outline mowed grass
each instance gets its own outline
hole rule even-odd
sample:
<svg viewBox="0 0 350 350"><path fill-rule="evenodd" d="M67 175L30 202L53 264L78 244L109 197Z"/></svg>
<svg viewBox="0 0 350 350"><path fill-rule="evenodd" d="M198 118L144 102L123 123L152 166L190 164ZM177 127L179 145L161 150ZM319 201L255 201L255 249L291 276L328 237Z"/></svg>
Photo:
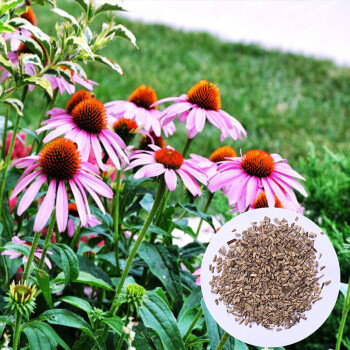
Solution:
<svg viewBox="0 0 350 350"><path fill-rule="evenodd" d="M122 66L127 76L120 76L109 68L97 63L89 64L86 69L89 78L101 84L95 89L96 96L105 102L120 99L127 99L131 91L141 84L150 85L155 89L159 98L181 95L200 79L207 79L217 83L220 89L223 109L238 119L248 131L248 138L241 141L224 140L224 144L230 144L238 151L244 152L251 148L258 148L273 153L278 153L296 165L296 160L306 154L308 141L315 143L319 152L323 151L321 146L325 145L334 151L350 149L350 130L349 126L350 108L350 69L337 67L331 62L292 54L266 50L254 45L248 45L224 42L209 34L177 30L161 25L152 25L134 22L118 17L118 22L128 27L136 36L140 51L122 39L112 42L104 51L105 55L112 58ZM204 132L197 136L192 144L191 151L207 156L220 145L220 132L207 122ZM30 95L22 125L35 128L43 103L42 94L37 91ZM61 18L46 10L36 7L39 25L45 30L54 33L54 23ZM181 124L178 132L167 142L180 150L186 141L186 131ZM56 106L64 106L69 95L58 98ZM100 16L96 22L95 28L99 28L106 17ZM76 6L72 3L61 2L60 6L64 8Z"/></svg>

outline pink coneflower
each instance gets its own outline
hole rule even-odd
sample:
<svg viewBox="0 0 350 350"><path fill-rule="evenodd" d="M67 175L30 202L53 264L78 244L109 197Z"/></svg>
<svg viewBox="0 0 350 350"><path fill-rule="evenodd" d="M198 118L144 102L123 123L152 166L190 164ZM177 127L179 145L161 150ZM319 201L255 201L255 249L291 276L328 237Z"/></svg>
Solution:
<svg viewBox="0 0 350 350"><path fill-rule="evenodd" d="M189 162L193 163L200 168L203 173L205 173L209 180L211 178L217 173L217 168L220 163L224 161L237 156L235 150L230 146L222 146L217 149L211 154L209 158L204 157L196 154L190 154Z"/></svg>
<svg viewBox="0 0 350 350"><path fill-rule="evenodd" d="M79 217L78 206L74 203L69 203L68 208L69 217L68 220L68 235L69 237L73 237L76 229L75 226L74 221L72 217ZM87 218L86 225L82 226L83 227L93 227L101 224L101 221L97 219L94 215L91 214L90 217Z"/></svg>
<svg viewBox="0 0 350 350"><path fill-rule="evenodd" d="M14 189L11 196L13 198L26 188L26 190L18 206L17 213L19 216L28 208L35 198L43 184L47 182L49 186L45 197L37 213L34 224L34 231L38 232L42 230L50 217L53 210L56 206L56 220L59 231L62 232L66 229L68 218L68 208L67 187L69 186L73 194L78 210L79 216L83 226L87 225L87 218L91 216L88 201L86 194L86 190L89 193L103 213L105 212L101 201L98 196L99 195L109 198L113 198L113 191L99 178L96 168L90 164L80 159L80 155L75 144L70 139L58 138L47 144L43 149L39 155L30 156L14 161L11 165L20 168L27 168Z"/></svg>
<svg viewBox="0 0 350 350"><path fill-rule="evenodd" d="M195 179L195 178L203 184L207 184L207 177L194 165L185 160L179 152L169 147L163 148L153 145L148 145L154 151L136 151L131 157L132 160L127 170L140 166L143 166L135 173L134 178L137 179L144 177L156 177L164 174L164 179L167 187L170 191L174 191L176 189L177 181L177 174L181 178L187 188L192 194L194 196L201 196L201 191L199 186Z"/></svg>
<svg viewBox="0 0 350 350"><path fill-rule="evenodd" d="M115 166L119 170L121 169L120 160L124 163L128 164L128 158L124 152L126 146L123 140L107 126L112 127L113 120L106 114L105 107L101 101L91 96L88 91L80 90L71 97L66 106L66 110L59 108L54 108L47 113L52 117L41 124L47 124L36 131L38 134L47 130L53 130L42 140L46 143L61 135L75 142L77 145L83 161L85 161L89 158L90 150L93 150L97 163L102 170L106 172L107 168L102 159L102 145Z"/></svg>
<svg viewBox="0 0 350 350"><path fill-rule="evenodd" d="M186 122L186 127L188 131L188 136L191 140L198 133L202 131L207 120L216 127L221 130L221 142L228 136L235 140L241 138L241 134L247 136L246 132L240 122L221 109L221 101L219 89L215 84L202 79L190 89L187 94L184 94L178 97L172 97L163 99L155 103L155 105L171 101L175 101L176 103L166 108L162 114L162 124L166 125L174 120L178 115L180 122Z"/></svg>
<svg viewBox="0 0 350 350"><path fill-rule="evenodd" d="M28 260L28 258L22 254L11 250L10 249L6 249L0 254L3 255L8 255L10 260L15 259L19 259L17 258L23 257L21 262L26 263ZM12 237L12 242L16 244L23 244L28 246L32 246L32 244L30 243L20 239L16 236ZM34 255L36 258L40 260L42 256L42 251L41 249L37 247L35 252ZM46 255L44 261L50 270L52 267L50 260L49 260ZM47 254L52 254L52 252L48 251Z"/></svg>
<svg viewBox="0 0 350 350"><path fill-rule="evenodd" d="M261 190L265 191L268 204L269 207L274 207L276 202L275 197L276 195L284 208L288 207L289 201L293 201L297 206L298 204L293 188L297 190L306 197L307 195L304 189L295 178L304 179L302 176L292 169L280 155L276 154L272 154L259 150L251 150L241 157L237 157L225 162L218 167L218 173L212 178L208 187L212 192L222 188L226 189L230 205L234 205L239 212L244 212L247 207L251 205Z"/></svg>
<svg viewBox="0 0 350 350"><path fill-rule="evenodd" d="M170 123L167 125L161 125L160 119L161 113L157 108L157 106L151 106L157 102L157 96L154 89L148 86L142 85L133 91L129 97L128 101L120 100L109 102L105 105L108 113L117 118L121 117L135 120L137 124L149 132L153 131L156 136L160 136L162 128L165 136L173 135L176 129L174 123Z"/></svg>

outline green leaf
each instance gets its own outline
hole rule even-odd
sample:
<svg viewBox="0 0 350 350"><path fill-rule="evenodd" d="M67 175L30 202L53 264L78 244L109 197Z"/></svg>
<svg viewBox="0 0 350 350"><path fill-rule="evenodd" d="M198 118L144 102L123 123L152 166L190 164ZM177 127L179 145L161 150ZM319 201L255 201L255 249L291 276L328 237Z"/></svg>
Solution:
<svg viewBox="0 0 350 350"><path fill-rule="evenodd" d="M91 306L86 300L73 296L65 296L60 299L60 300L76 307L84 311L89 314L89 313L93 311L92 307Z"/></svg>
<svg viewBox="0 0 350 350"><path fill-rule="evenodd" d="M94 56L90 48L90 47L86 41L85 38L75 36L71 36L67 38L67 44L69 45L73 44L77 46L91 57L92 60L94 60Z"/></svg>
<svg viewBox="0 0 350 350"><path fill-rule="evenodd" d="M180 318L185 311L191 308L195 308L199 306L201 304L202 296L201 287L199 286L195 286L197 287L193 289L192 293L188 296L183 305L178 316Z"/></svg>
<svg viewBox="0 0 350 350"><path fill-rule="evenodd" d="M39 349L42 350L55 350L59 344L64 350L70 350L70 348L58 335L51 326L43 322L36 322L32 324L25 327L23 331L27 337L30 349L35 350Z"/></svg>
<svg viewBox="0 0 350 350"><path fill-rule="evenodd" d="M211 347L211 348L216 349L222 337L225 333L225 331L218 325L209 312L203 300L202 299L201 305L204 315L206 323L207 328L207 332L209 339ZM234 338L230 336L223 348L225 350L234 350L235 344L235 340Z"/></svg>
<svg viewBox="0 0 350 350"><path fill-rule="evenodd" d="M136 47L138 48L137 44L136 43L136 38L134 34L128 29L124 26L122 25L118 25L114 27L113 27L112 31L114 34L114 35L122 38L126 40Z"/></svg>
<svg viewBox="0 0 350 350"><path fill-rule="evenodd" d="M24 79L23 82L28 85L35 85L41 88L52 98L53 98L53 91L52 87L50 83L46 78L42 77L31 76Z"/></svg>
<svg viewBox="0 0 350 350"><path fill-rule="evenodd" d="M109 228L113 228L113 220L109 213L103 214L101 211L101 210L95 207L90 207L91 213L99 219L103 224Z"/></svg>
<svg viewBox="0 0 350 350"><path fill-rule="evenodd" d="M214 233L216 230L213 224L212 218L211 216L204 213L195 205L193 204L188 204L182 205L184 204L179 203L180 206L188 212L203 219L205 221L209 223L214 230Z"/></svg>
<svg viewBox="0 0 350 350"><path fill-rule="evenodd" d="M27 257L29 256L30 250L31 248L28 246L24 244L18 244L11 241L7 243L6 243L4 247L0 247L0 250L8 250L19 253Z"/></svg>
<svg viewBox="0 0 350 350"><path fill-rule="evenodd" d="M74 278L73 282L78 283L87 284L91 286L98 287L109 291L113 291L114 290L109 284L102 280L97 278L90 274L86 272L81 271L80 270L79 275L75 280ZM64 275L65 274L61 273L57 275L57 276L52 282L51 280L51 284L55 284L64 282L65 280Z"/></svg>
<svg viewBox="0 0 350 350"><path fill-rule="evenodd" d="M104 317L101 322L107 324L110 328L112 330L116 333L120 335L122 334L122 329L124 324L122 320L122 319L117 316L114 316L110 317Z"/></svg>
<svg viewBox="0 0 350 350"><path fill-rule="evenodd" d="M23 111L24 107L22 102L20 100L13 98L8 98L6 99L2 102L11 106L11 107L15 109L16 113L20 115L21 116L23 116Z"/></svg>
<svg viewBox="0 0 350 350"><path fill-rule="evenodd" d="M124 11L126 10L119 5L117 4L104 3L104 4L97 8L95 12L95 15L97 15L104 12L113 11Z"/></svg>
<svg viewBox="0 0 350 350"><path fill-rule="evenodd" d="M15 32L16 30L15 28L7 23L3 22L0 21L0 33L8 33Z"/></svg>
<svg viewBox="0 0 350 350"><path fill-rule="evenodd" d="M106 350L105 346L99 337L95 333L90 326L83 318L68 310L64 309L56 309L52 310L49 310L41 314L41 317L43 317L51 324L64 326L78 329L82 331L95 341L96 345L102 350Z"/></svg>
<svg viewBox="0 0 350 350"><path fill-rule="evenodd" d="M72 23L73 26L76 32L78 32L80 28L80 26L76 19L71 15L65 11L61 9L57 8L54 8L50 10L54 12L56 12L55 13L69 22Z"/></svg>
<svg viewBox="0 0 350 350"><path fill-rule="evenodd" d="M50 37L45 33L38 27L31 24L31 23L24 19L19 17L16 17L11 19L9 23L15 27L18 27L26 29L33 34L33 35L44 47L48 53L49 55L51 51Z"/></svg>
<svg viewBox="0 0 350 350"><path fill-rule="evenodd" d="M18 36L18 40L19 40L22 42L29 48L32 53L38 55L40 58L40 60L45 66L46 62L46 58L44 53L41 47L38 43L38 42L29 37L24 36L22 35L23 36ZM23 54L19 56L21 57Z"/></svg>
<svg viewBox="0 0 350 350"><path fill-rule="evenodd" d="M154 245L147 242L142 242L138 251L139 256L142 258L149 267L151 271L162 283L168 292L172 301L173 300L175 312L178 313L182 305L182 291L178 260L178 247L169 247L168 249L161 245L157 244Z"/></svg>
<svg viewBox="0 0 350 350"><path fill-rule="evenodd" d="M95 60L108 66L119 73L119 74L124 76L125 75L122 69L119 64L118 64L114 61L113 60L103 56L97 55L95 55L94 58Z"/></svg>
<svg viewBox="0 0 350 350"><path fill-rule="evenodd" d="M43 295L46 301L51 309L53 308L52 298L50 288L50 284L49 275L43 270L36 268L34 270L38 284Z"/></svg>
<svg viewBox="0 0 350 350"><path fill-rule="evenodd" d="M202 244L196 241L188 244L180 249L180 259L183 260L190 260L199 256L205 252L205 246Z"/></svg>
<svg viewBox="0 0 350 350"><path fill-rule="evenodd" d="M8 321L9 321L9 316L0 316L0 337L1 337L4 330Z"/></svg>
<svg viewBox="0 0 350 350"><path fill-rule="evenodd" d="M141 199L140 204L140 206L149 213L151 210L153 206L154 200L151 194L149 193L148 193Z"/></svg>
<svg viewBox="0 0 350 350"><path fill-rule="evenodd" d="M87 5L84 0L74 0L75 2L79 4L85 13L87 13L88 8Z"/></svg>
<svg viewBox="0 0 350 350"><path fill-rule="evenodd" d="M2 67L6 70L12 75L14 75L18 74L16 67L11 63L11 61L3 57L4 56L0 54L0 66Z"/></svg>
<svg viewBox="0 0 350 350"><path fill-rule="evenodd" d="M14 8L21 3L22 3L22 0L8 0L5 2L1 2L0 13L2 15L9 11L10 10Z"/></svg>
<svg viewBox="0 0 350 350"><path fill-rule="evenodd" d="M194 308L191 308L187 310L178 318L178 325L182 338L186 333L186 332L196 315L198 311ZM198 319L197 323L199 321Z"/></svg>
<svg viewBox="0 0 350 350"><path fill-rule="evenodd" d="M165 349L168 350L184 350L185 348L183 341L174 316L171 311L167 305L159 295L151 291L147 291L146 294L143 305L140 308L140 315L145 326L154 330L159 336Z"/></svg>
<svg viewBox="0 0 350 350"><path fill-rule="evenodd" d="M54 247L59 249L62 262L62 269L64 273L65 279L65 285L66 285L70 282L77 279L80 275L79 273L79 269L78 258L70 247L64 244L55 244Z"/></svg>

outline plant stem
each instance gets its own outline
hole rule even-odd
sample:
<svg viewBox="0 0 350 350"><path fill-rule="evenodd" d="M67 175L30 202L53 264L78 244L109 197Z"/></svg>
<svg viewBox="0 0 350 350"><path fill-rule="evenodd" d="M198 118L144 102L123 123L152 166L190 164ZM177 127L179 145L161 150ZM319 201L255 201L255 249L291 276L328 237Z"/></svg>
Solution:
<svg viewBox="0 0 350 350"><path fill-rule="evenodd" d="M5 190L6 179L10 163L16 137L19 127L20 118L21 118L20 114L17 114L14 126L10 145L6 159L4 169L2 173L2 180L0 190L0 218L3 205L2 204L3 197ZM26 85L23 89L21 99L21 100L23 104L25 100L27 95L28 89L28 85Z"/></svg>
<svg viewBox="0 0 350 350"><path fill-rule="evenodd" d="M349 278L347 292L345 298L342 312L342 316L340 324L338 333L336 346L335 350L340 350L341 348L343 333L347 316L350 310L350 276Z"/></svg>
<svg viewBox="0 0 350 350"><path fill-rule="evenodd" d="M36 232L32 244L30 252L23 276L23 281L27 281L28 279L31 265L34 258L34 254L36 250L41 234L40 232Z"/></svg>
<svg viewBox="0 0 350 350"><path fill-rule="evenodd" d="M80 236L81 222L82 221L80 221L76 230L75 231L73 238L71 242L71 243L70 247L73 251L78 242Z"/></svg>
<svg viewBox="0 0 350 350"><path fill-rule="evenodd" d="M188 138L184 148L182 152L182 156L185 157L186 157L188 152L193 139Z"/></svg>
<svg viewBox="0 0 350 350"><path fill-rule="evenodd" d="M154 202L153 206L146 220L130 253L126 262L126 264L119 282L113 299L112 306L110 310L111 315L115 314L119 307L118 298L124 284L126 278L130 269L132 262L143 239L161 203L164 193L165 187L165 183L163 178L159 185L157 193ZM105 340L108 332L108 326L106 325L103 331L102 335L102 339Z"/></svg>
<svg viewBox="0 0 350 350"><path fill-rule="evenodd" d="M2 150L1 159L5 159L5 157L6 142L7 136L8 122L10 106L8 105L6 108L4 124L4 128L2 142Z"/></svg>
<svg viewBox="0 0 350 350"><path fill-rule="evenodd" d="M55 89L53 96L53 97L50 102L48 106L47 111L51 109L52 109L53 106L57 97L58 93L58 89ZM39 151L41 147L43 140L47 132L48 131L46 131L41 134L38 144L37 143L36 153L39 153ZM40 124L42 119L45 115L47 113L43 112L40 118L40 119L39 126ZM44 111L46 109L45 107ZM34 146L34 143L33 144Z"/></svg>
<svg viewBox="0 0 350 350"><path fill-rule="evenodd" d="M125 337L126 333L122 331L122 333L119 339L116 350L121 350ZM130 315L130 309L129 304L127 308L126 319L124 325L126 327L127 327L130 321L129 319Z"/></svg>
<svg viewBox="0 0 350 350"><path fill-rule="evenodd" d="M223 348L227 341L230 335L226 332L225 332L220 341L216 349L216 350L220 350L223 349Z"/></svg>
<svg viewBox="0 0 350 350"><path fill-rule="evenodd" d="M211 191L210 193L207 200L206 204L203 210L203 213L207 213L207 211L210 205L214 195ZM199 225L196 232L196 237L198 237L203 221L203 218L201 218L199 224Z"/></svg>
<svg viewBox="0 0 350 350"><path fill-rule="evenodd" d="M191 333L197 322L202 315L203 313L202 308L200 308L197 313L190 325L185 334L183 338L184 342L186 342Z"/></svg>
<svg viewBox="0 0 350 350"><path fill-rule="evenodd" d="M117 276L120 276L120 272L119 253L119 210L120 212L119 204L120 184L120 180L121 172L118 170L116 174L116 191L115 195L114 216L114 229L115 233L114 240L114 247L116 263Z"/></svg>
<svg viewBox="0 0 350 350"><path fill-rule="evenodd" d="M13 346L13 350L17 350L20 342L21 328L21 324L22 316L18 310L16 310L15 315L16 320L15 323L14 333Z"/></svg>
<svg viewBox="0 0 350 350"><path fill-rule="evenodd" d="M44 247L42 253L41 259L39 265L39 269L43 269L45 261L45 259L48 249L50 243L51 237L53 230L55 222L55 210L53 210L50 221L44 244Z"/></svg>
<svg viewBox="0 0 350 350"><path fill-rule="evenodd" d="M170 192L168 189L165 189L165 193L162 200L158 213L156 214L155 225L159 227L162 219L163 217L162 215L164 211L169 198ZM157 234L153 232L152 231L150 239L150 243L153 244L155 241L157 237Z"/></svg>

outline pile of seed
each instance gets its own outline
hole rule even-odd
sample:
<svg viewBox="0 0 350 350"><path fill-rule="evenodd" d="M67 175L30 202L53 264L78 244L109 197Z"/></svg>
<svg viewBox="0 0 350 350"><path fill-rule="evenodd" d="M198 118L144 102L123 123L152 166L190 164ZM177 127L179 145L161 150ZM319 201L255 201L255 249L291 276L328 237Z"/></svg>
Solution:
<svg viewBox="0 0 350 350"><path fill-rule="evenodd" d="M222 301L227 308L227 312L233 314L237 322L251 327L253 323L259 324L268 329L274 329L278 331L292 327L302 319L306 319L305 312L311 309L312 304L323 298L320 295L323 287L332 281L327 281L321 284L319 280L324 276L321 271L326 267L318 263L322 255L314 248L315 232L305 232L302 227L293 222L290 226L286 219L279 221L266 217L259 223L253 222L250 227L240 233L233 233L237 238L227 241L228 249L223 245L213 259L213 263L208 267L214 276L210 282L212 293L217 294L216 304Z"/></svg>

